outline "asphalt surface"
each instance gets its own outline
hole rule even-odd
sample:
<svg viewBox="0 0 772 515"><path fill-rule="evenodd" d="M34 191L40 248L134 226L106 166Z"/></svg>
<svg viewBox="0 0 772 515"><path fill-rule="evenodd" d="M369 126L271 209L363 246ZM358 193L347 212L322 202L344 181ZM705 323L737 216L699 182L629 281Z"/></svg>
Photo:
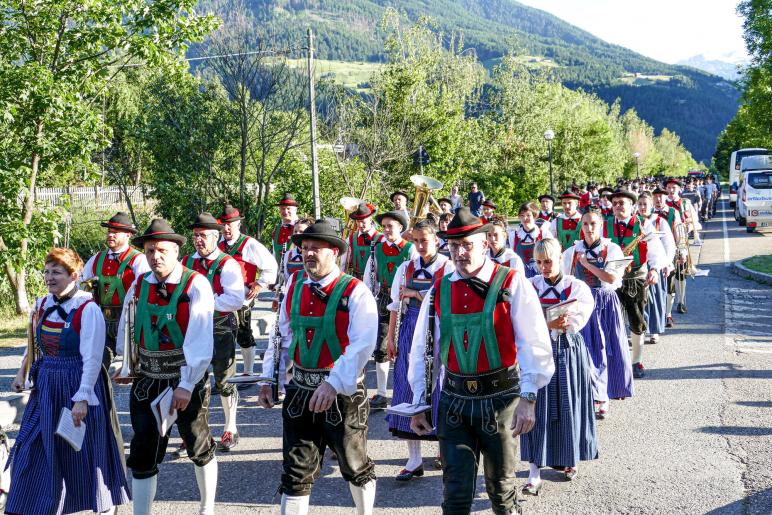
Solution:
<svg viewBox="0 0 772 515"><path fill-rule="evenodd" d="M561 474L544 470L545 484L538 497L530 497L523 506L527 513L667 513L772 514L772 288L742 279L731 272L730 262L752 255L772 253L772 233L748 234L733 221L726 202L715 219L706 225L703 247L692 247L694 260L710 275L688 280L687 296L688 314L675 316L677 326L661 338L659 345L646 345L644 359L648 376L636 382L636 397L623 401L612 401L609 418L598 423L600 459L580 465L578 478L566 483ZM281 419L279 409L265 410L256 407L255 388L243 392L238 420L241 442L232 452L219 454L217 512L232 515L251 513L278 513L278 487L281 468ZM437 452L436 444L424 444L426 476L400 484L393 479L408 458L405 444L390 437L382 412L371 414L368 449L378 474L376 514L440 514L442 476L430 465ZM154 513L197 513L197 493L192 464L187 458L173 460L169 455L162 465ZM311 496L311 512L321 514L354 513L353 503L336 463L328 457ZM0 349L1 387L7 391L20 359L22 349ZM127 410L127 388L117 388L116 398L126 443L132 437ZM219 439L223 422L219 399L212 400L211 426L214 436ZM489 512L481 474L473 512ZM526 463L518 470L519 484L526 483ZM369 369L367 383L374 385L374 372ZM173 437L170 450L180 442ZM722 218L726 217L726 238ZM11 437L16 427L8 427Z"/></svg>

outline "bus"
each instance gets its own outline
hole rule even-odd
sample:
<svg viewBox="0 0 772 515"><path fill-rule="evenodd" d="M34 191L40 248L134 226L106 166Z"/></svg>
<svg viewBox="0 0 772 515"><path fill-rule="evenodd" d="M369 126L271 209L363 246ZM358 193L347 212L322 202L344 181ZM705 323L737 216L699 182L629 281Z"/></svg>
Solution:
<svg viewBox="0 0 772 515"><path fill-rule="evenodd" d="M764 148L746 148L732 152L730 160L728 181L729 185L730 199L730 207L734 208L737 200L737 191L740 180L740 168L742 159L745 157L757 155L769 155L769 151Z"/></svg>

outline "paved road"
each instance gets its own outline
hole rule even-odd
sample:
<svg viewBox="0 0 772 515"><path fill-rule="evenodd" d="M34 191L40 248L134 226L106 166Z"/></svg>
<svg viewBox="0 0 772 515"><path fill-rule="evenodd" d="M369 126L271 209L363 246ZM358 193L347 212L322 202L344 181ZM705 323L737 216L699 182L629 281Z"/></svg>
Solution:
<svg viewBox="0 0 772 515"><path fill-rule="evenodd" d="M729 217L725 231L721 216L731 217L728 209L707 225L703 248L692 247L700 268L710 271L709 276L688 281L688 315L676 315L677 326L656 345L645 347L646 378L638 382L635 398L612 402L610 417L599 423L600 459L581 466L577 480L566 484L557 473L544 472L545 485L539 498L529 498L524 507L530 513L697 513L731 514L772 513L772 365L772 289L734 276L728 264L746 256L772 252L772 234L748 234ZM247 390L240 415L241 444L229 454L219 456L218 512L233 515L251 513L278 513L276 491L281 461L280 410L265 411L255 407L255 399ZM405 485L396 483L392 478L402 467L407 455L405 445L390 438L381 413L371 417L369 452L376 463L378 477L377 514L436 514L441 500L441 473L428 466L428 475ZM197 496L191 463L186 459L163 463L155 513L195 513L198 504L190 501ZM327 460L311 498L312 513L327 514L353 513L353 503L334 461ZM8 385L21 352L2 349L3 386ZM126 440L131 432L126 411L126 390L119 390L118 399ZM217 399L212 414L213 433L220 435L223 420ZM481 476L474 512L488 512ZM436 445L426 445L425 457L436 455ZM526 466L518 475L524 483ZM372 371L367 380L374 385Z"/></svg>

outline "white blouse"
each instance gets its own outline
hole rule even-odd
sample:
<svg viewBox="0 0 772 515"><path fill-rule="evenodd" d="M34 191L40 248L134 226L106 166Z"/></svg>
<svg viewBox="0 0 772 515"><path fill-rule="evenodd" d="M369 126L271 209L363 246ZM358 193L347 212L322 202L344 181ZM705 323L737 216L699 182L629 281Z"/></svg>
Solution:
<svg viewBox="0 0 772 515"><path fill-rule="evenodd" d="M563 275L573 275L574 271L572 266L574 258L576 252L582 253L586 252L587 248L584 240L580 240L573 246L567 249L563 254L561 268ZM607 238L600 237L600 245L596 248L598 254L607 248L605 262L616 260L623 259L624 255L621 247ZM604 289L615 290L622 286L623 274L614 275L615 279L612 283L601 281L601 287Z"/></svg>
<svg viewBox="0 0 772 515"><path fill-rule="evenodd" d="M577 302L572 306L567 318L568 320L568 327L566 332L570 334L576 334L586 325L594 309L595 304L593 296L591 291L587 284L573 276L569 275L564 275L559 282L554 285L548 284L542 274L529 278L539 297L546 292L549 288L553 288L560 294L570 287L571 291L565 300L576 299ZM558 330L551 330L551 335L553 339L558 337ZM552 293L548 293L546 298L557 298Z"/></svg>

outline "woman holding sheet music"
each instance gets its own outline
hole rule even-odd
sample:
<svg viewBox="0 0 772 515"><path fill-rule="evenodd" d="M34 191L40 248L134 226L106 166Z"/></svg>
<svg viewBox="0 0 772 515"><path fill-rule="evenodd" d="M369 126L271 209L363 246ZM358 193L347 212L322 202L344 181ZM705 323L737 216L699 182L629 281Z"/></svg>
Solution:
<svg viewBox="0 0 772 515"><path fill-rule="evenodd" d="M535 246L534 255L541 274L530 279L538 294L550 332L555 371L548 385L538 390L535 411L536 421L532 432L521 435L521 458L530 463L529 479L522 492L527 495L538 495L542 485L539 468L547 466L563 470L567 481L576 477L578 461L590 460L598 458L596 427L593 411L590 358L580 332L592 314L594 306L592 294L588 286L573 276L560 273L561 248L558 240L550 238L539 241Z"/></svg>
<svg viewBox="0 0 772 515"><path fill-rule="evenodd" d="M572 275L590 286L595 302L595 308L588 322L581 331L590 355L593 372L593 394L597 419L603 419L608 414L609 398L621 399L633 396L633 377L621 304L615 290L622 286L622 277L626 262L630 262L618 245L607 238L601 237L603 218L598 208L591 208L583 217L583 239L564 252L561 271L566 275Z"/></svg>
<svg viewBox="0 0 772 515"><path fill-rule="evenodd" d="M33 513L54 514L88 511L113 513L117 505L127 503L129 499L120 435L113 430L113 406L106 374L102 373L102 359L105 342L105 322L99 306L93 302L91 294L78 290L78 279L83 267L82 259L71 249L55 248L46 256L44 275L49 294L35 303L36 320L35 339L41 357L33 363L29 374L33 387L16 442L11 452L11 485L5 513L29 514ZM60 423L76 434L85 423L85 434L82 443L75 439L71 442L57 435ZM22 366L13 383L16 392L25 388L25 362L35 356L25 356Z"/></svg>

